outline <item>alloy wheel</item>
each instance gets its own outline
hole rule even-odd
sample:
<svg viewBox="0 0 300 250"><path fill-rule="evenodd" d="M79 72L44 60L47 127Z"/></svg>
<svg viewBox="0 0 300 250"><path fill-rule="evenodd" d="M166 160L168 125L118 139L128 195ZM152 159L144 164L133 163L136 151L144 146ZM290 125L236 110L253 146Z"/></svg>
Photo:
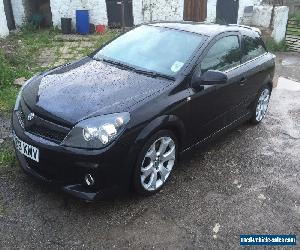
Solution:
<svg viewBox="0 0 300 250"><path fill-rule="evenodd" d="M264 89L261 94L258 100L256 108L256 121L259 122L264 118L267 110L270 97L270 90L268 89Z"/></svg>
<svg viewBox="0 0 300 250"><path fill-rule="evenodd" d="M174 166L176 158L176 145L172 138L165 136L167 137L162 137L158 139L150 146L145 155L142 164L141 169L141 173L140 177L141 183L144 189L148 191L154 191L160 188L165 182L169 176Z"/></svg>

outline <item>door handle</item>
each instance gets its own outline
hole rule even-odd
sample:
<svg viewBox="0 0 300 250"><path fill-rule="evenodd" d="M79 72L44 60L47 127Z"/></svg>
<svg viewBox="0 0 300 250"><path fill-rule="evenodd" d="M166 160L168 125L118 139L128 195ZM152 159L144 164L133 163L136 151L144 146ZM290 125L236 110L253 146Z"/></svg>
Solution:
<svg viewBox="0 0 300 250"><path fill-rule="evenodd" d="M245 84L247 79L245 78L247 77L242 77L240 80L240 85L244 85Z"/></svg>

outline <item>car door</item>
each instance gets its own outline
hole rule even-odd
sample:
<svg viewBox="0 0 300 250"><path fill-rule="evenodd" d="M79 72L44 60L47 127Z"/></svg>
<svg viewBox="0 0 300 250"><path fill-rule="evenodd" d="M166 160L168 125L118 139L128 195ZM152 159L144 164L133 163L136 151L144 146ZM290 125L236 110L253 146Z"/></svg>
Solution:
<svg viewBox="0 0 300 250"><path fill-rule="evenodd" d="M200 141L208 137L213 133L221 129L227 125L240 118L245 112L245 106L243 104L245 93L244 87L245 75L248 69L246 66L241 65L241 49L240 34L237 32L230 32L218 36L210 43L200 57L192 78L196 78L208 70L216 70L224 72L227 76L228 80L226 84L203 86L201 90L192 89L192 94L190 104L191 124L193 124L192 133L194 136L194 141Z"/></svg>

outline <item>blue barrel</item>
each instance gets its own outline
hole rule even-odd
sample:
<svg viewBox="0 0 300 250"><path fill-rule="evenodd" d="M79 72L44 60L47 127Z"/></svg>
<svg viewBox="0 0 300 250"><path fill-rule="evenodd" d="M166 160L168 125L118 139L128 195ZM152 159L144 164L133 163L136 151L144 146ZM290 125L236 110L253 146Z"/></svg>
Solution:
<svg viewBox="0 0 300 250"><path fill-rule="evenodd" d="M87 10L76 10L76 29L77 33L82 34L80 35L85 35L89 34L89 11Z"/></svg>

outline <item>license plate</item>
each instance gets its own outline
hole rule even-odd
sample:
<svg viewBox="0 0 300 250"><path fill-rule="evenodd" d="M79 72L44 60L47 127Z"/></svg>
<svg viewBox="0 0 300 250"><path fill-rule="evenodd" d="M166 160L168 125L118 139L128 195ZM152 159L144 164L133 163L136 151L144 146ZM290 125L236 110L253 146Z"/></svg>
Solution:
<svg viewBox="0 0 300 250"><path fill-rule="evenodd" d="M39 149L26 143L21 140L15 135L13 137L16 148L20 153L29 158L37 162L39 162Z"/></svg>

